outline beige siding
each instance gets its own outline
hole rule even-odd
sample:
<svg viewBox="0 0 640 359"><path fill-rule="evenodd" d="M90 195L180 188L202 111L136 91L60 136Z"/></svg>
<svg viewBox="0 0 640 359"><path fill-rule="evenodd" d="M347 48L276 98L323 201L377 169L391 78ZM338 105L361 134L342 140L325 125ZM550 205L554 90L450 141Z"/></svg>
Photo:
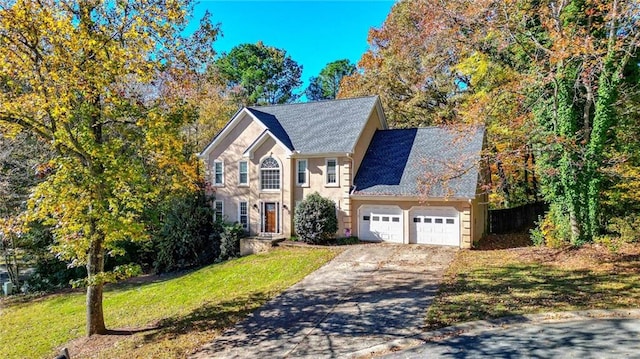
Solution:
<svg viewBox="0 0 640 359"><path fill-rule="evenodd" d="M486 193L477 196L472 202L472 219L473 225L472 238L473 242L472 245L475 245L482 237L486 235L488 223L487 224L488 216L488 196Z"/></svg>
<svg viewBox="0 0 640 359"><path fill-rule="evenodd" d="M382 129L382 125L379 117L378 112L374 109L363 130L358 140L354 149L353 158L354 166L353 177L356 174L365 155L373 136L378 129Z"/></svg>
<svg viewBox="0 0 640 359"><path fill-rule="evenodd" d="M298 186L295 181L296 175L296 163L295 159L291 161L293 190L294 193L293 198L294 207L296 202L302 200L311 193L317 192L322 196L331 199L336 203L338 222L339 227L336 236L343 236L346 228L351 228L350 206L349 199L349 191L351 184L351 159L347 157L327 157L337 159L338 163L338 185L327 185L325 180L326 174L326 162L327 158L307 158L307 163L309 174L308 186Z"/></svg>
<svg viewBox="0 0 640 359"><path fill-rule="evenodd" d="M253 158L248 158L241 156L244 152L260 135L264 131L263 127L248 116L244 116L229 134L211 152L208 158L211 176L213 175L211 166L215 160L224 162L224 186L214 187L216 200L222 200L224 204L225 220L232 222L239 221L238 215L239 201L248 201L250 233L254 235L260 233L260 202L280 202L280 219L281 233L287 236L291 233L291 216L293 207L291 203L291 178L290 174L291 168L286 149L279 145L272 139L268 138L254 150ZM281 190L274 192L260 191L260 174L259 167L262 159L271 155L278 160L281 166ZM249 186L242 186L238 184L239 176L238 163L243 160L248 161L249 179Z"/></svg>

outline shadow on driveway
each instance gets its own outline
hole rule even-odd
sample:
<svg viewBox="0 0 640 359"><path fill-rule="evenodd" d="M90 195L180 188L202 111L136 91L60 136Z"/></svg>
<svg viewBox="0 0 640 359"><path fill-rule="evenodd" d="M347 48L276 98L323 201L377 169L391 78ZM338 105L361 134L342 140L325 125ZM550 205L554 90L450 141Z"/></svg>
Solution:
<svg viewBox="0 0 640 359"><path fill-rule="evenodd" d="M199 358L296 357L338 357L391 340L419 334L424 324L424 314L435 295L443 273L453 257L456 249L430 246L383 245L355 245L255 312L233 329L228 331L194 356Z"/></svg>

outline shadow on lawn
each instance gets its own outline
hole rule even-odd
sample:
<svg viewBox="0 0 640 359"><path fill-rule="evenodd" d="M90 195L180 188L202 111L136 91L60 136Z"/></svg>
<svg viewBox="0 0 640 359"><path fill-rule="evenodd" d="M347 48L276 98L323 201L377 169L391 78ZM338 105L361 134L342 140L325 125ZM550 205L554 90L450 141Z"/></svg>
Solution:
<svg viewBox="0 0 640 359"><path fill-rule="evenodd" d="M172 338L191 332L196 332L221 330L231 326L246 316L272 297L268 294L259 292L231 301L225 301L217 303L206 304L196 309L187 315L168 318L159 321L155 327L156 331L147 334L143 337L145 342L153 342L161 339Z"/></svg>
<svg viewBox="0 0 640 359"><path fill-rule="evenodd" d="M453 281L442 284L437 304L429 313L428 324L429 329L435 329L462 322L520 315L526 313L538 312L609 308L616 307L634 307L640 305L640 264L638 256L622 257L617 258L619 266L626 266L627 270L622 271L616 270L597 272L589 270L563 270L553 266L536 264L523 264L484 268L465 273L458 273Z"/></svg>

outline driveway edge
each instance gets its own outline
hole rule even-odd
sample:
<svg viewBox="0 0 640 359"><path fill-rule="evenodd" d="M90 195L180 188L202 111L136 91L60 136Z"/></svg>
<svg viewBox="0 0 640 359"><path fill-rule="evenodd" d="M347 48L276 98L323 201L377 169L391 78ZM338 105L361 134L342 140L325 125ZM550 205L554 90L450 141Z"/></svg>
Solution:
<svg viewBox="0 0 640 359"><path fill-rule="evenodd" d="M394 352L410 349L421 345L430 341L436 341L456 336L477 332L482 332L536 324L605 319L640 319L640 308L629 308L627 309L606 309L560 312L554 312L535 314L529 314L506 317L488 320L483 320L464 323L444 328L407 338L397 339L370 347L350 354L346 357L351 359L362 358L371 358Z"/></svg>

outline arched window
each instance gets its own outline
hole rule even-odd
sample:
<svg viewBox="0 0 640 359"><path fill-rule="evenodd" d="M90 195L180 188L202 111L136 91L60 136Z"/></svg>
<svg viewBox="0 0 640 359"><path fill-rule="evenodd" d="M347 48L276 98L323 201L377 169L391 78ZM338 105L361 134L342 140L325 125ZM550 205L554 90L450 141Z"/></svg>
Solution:
<svg viewBox="0 0 640 359"><path fill-rule="evenodd" d="M266 157L262 162L260 167L261 175L261 190L280 190L280 167L278 161L271 157Z"/></svg>

